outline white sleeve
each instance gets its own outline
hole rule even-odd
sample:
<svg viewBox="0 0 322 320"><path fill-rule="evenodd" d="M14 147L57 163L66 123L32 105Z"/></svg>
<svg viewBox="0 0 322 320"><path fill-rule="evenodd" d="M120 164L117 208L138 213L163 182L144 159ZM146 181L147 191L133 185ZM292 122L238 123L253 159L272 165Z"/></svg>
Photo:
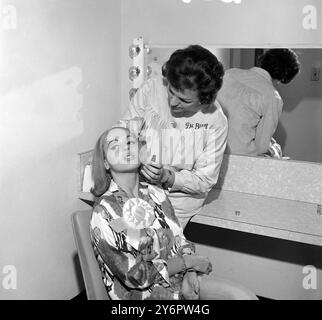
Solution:
<svg viewBox="0 0 322 320"><path fill-rule="evenodd" d="M135 135L139 136L144 120L147 107L149 103L149 94L150 88L149 83L145 82L136 92L130 101L128 108L121 118L114 126L119 127L124 127L129 129Z"/></svg>
<svg viewBox="0 0 322 320"><path fill-rule="evenodd" d="M256 147L258 155L265 153L269 148L271 139L276 130L283 106L283 101L278 95L274 95L267 101L265 106L266 112L265 112L256 129L255 142Z"/></svg>
<svg viewBox="0 0 322 320"><path fill-rule="evenodd" d="M132 119L136 117L144 117L145 112L147 107L149 104L149 93L151 89L150 81L146 81L140 88L139 87L135 94L130 101L130 102L129 106L124 115L122 118L124 120L128 120Z"/></svg>

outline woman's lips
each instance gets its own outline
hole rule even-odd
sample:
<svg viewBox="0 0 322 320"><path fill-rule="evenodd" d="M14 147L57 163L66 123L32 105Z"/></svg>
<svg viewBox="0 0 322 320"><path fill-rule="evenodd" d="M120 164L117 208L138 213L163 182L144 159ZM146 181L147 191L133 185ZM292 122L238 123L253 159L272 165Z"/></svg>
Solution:
<svg viewBox="0 0 322 320"><path fill-rule="evenodd" d="M126 155L125 159L126 161L130 161L134 159L134 155L133 154L130 154Z"/></svg>
<svg viewBox="0 0 322 320"><path fill-rule="evenodd" d="M132 154L128 154L124 157L124 161L127 163L129 163L134 164L139 163L140 159L139 161L139 155L135 153L130 153Z"/></svg>

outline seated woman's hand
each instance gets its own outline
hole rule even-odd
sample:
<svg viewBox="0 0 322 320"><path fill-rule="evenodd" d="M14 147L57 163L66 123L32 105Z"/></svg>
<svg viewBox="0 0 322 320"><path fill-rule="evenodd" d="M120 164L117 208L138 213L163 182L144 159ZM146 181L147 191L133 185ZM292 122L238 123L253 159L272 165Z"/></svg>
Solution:
<svg viewBox="0 0 322 320"><path fill-rule="evenodd" d="M181 289L181 292L185 300L198 300L199 298L199 293L200 289L199 282L196 272L187 272L184 276Z"/></svg>
<svg viewBox="0 0 322 320"><path fill-rule="evenodd" d="M212 265L209 259L209 258L199 255L193 254L191 255L186 255L183 257L185 261L187 269L192 269L198 273L209 274L212 270Z"/></svg>

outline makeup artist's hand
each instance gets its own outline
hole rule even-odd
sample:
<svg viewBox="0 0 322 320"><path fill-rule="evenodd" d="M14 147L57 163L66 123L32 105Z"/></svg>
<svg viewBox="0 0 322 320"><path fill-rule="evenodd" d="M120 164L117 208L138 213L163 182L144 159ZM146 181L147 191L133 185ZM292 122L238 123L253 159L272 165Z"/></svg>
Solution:
<svg viewBox="0 0 322 320"><path fill-rule="evenodd" d="M146 164L141 165L140 173L146 180L152 184L161 184L164 186L162 187L171 188L174 182L174 173L170 170L165 168L160 164L153 162Z"/></svg>

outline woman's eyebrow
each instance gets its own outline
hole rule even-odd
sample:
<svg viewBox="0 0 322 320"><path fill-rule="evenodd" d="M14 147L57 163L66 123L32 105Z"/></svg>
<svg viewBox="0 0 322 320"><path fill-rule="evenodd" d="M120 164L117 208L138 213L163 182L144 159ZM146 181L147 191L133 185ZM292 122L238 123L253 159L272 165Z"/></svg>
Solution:
<svg viewBox="0 0 322 320"><path fill-rule="evenodd" d="M185 99L180 97L175 94L171 88L170 86L169 89L170 93L174 95L179 99L184 102L188 102L193 100L190 99Z"/></svg>
<svg viewBox="0 0 322 320"><path fill-rule="evenodd" d="M118 142L119 141L118 138L115 138L109 141L107 141L107 147L108 147L110 143L114 142Z"/></svg>

